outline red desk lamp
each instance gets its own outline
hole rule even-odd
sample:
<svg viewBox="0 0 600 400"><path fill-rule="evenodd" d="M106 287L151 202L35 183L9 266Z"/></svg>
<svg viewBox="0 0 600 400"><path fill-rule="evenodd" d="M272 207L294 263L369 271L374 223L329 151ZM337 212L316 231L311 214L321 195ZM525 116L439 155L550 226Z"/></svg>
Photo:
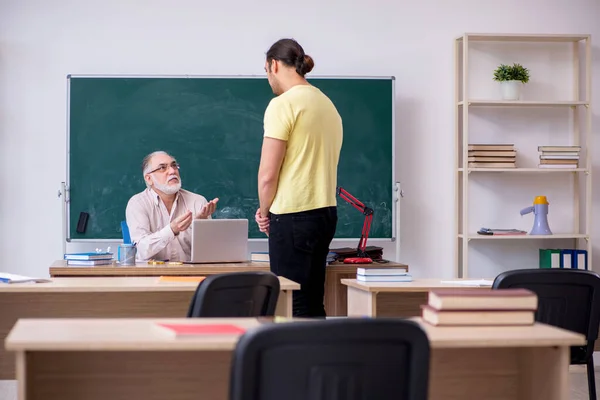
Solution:
<svg viewBox="0 0 600 400"><path fill-rule="evenodd" d="M344 259L344 263L357 264L365 264L374 262L365 252L366 246L374 211L370 208L366 206L360 201L344 189L338 186L337 193L339 196L365 215L365 218L360 238L357 249L358 257L348 258Z"/></svg>

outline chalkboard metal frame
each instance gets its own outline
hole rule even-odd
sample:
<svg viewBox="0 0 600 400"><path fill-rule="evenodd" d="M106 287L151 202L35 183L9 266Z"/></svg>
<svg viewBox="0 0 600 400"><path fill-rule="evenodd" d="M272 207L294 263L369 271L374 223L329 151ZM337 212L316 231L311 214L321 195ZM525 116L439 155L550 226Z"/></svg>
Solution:
<svg viewBox="0 0 600 400"><path fill-rule="evenodd" d="M71 78L154 78L221 79L265 79L265 75L221 75L165 74L152 75L140 74L68 74L67 78L66 115L67 120L66 145L66 181L61 183L61 187L58 196L63 198L62 212L63 216L63 251L67 243L117 243L120 239L71 238L70 200L70 122ZM400 183L396 179L396 128L395 95L395 76L353 76L331 75L316 75L308 78L308 80L329 79L375 79L379 80L390 79L392 87L392 97L391 101L392 109L392 145L390 150L392 154L391 160L392 164L392 193L391 206L392 216L391 237L371 239L369 241L397 242L395 247L399 247L399 235L400 229L398 225L400 209L399 202L403 194L400 188ZM248 241L263 242L268 239L249 238ZM357 238L335 238L334 240L352 241ZM351 206L340 199L337 206Z"/></svg>

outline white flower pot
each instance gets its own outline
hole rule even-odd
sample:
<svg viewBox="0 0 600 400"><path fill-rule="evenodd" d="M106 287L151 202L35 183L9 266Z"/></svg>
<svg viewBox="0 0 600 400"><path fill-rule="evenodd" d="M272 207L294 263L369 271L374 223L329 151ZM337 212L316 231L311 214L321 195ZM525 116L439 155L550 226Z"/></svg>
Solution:
<svg viewBox="0 0 600 400"><path fill-rule="evenodd" d="M520 96L521 89L523 84L521 81L515 80L508 81L504 81L500 82L501 87L502 99L505 100L519 100Z"/></svg>

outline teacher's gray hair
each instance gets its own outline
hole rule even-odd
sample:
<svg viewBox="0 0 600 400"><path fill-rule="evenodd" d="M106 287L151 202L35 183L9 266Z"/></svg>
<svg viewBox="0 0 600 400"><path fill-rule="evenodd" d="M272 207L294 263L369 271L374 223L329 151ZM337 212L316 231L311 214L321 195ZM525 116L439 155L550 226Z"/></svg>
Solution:
<svg viewBox="0 0 600 400"><path fill-rule="evenodd" d="M172 158L173 158L171 155L164 151L155 151L145 156L142 162L142 171L144 176L147 173L151 170L150 162L153 157L160 154L166 155Z"/></svg>

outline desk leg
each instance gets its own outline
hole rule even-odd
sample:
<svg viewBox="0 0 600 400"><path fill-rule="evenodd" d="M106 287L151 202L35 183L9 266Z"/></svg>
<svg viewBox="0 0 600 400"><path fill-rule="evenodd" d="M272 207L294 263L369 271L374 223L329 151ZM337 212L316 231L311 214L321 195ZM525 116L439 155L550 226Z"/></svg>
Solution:
<svg viewBox="0 0 600 400"><path fill-rule="evenodd" d="M26 353L23 351L18 351L16 354L16 368L17 390L17 394L18 400L26 400L26 388L27 384L26 377L27 379L26 372Z"/></svg>
<svg viewBox="0 0 600 400"><path fill-rule="evenodd" d="M276 306L275 315L285 317L291 318L293 315L292 305L293 303L293 297L292 299L293 291L291 290L281 290L279 296L278 301Z"/></svg>
<svg viewBox="0 0 600 400"><path fill-rule="evenodd" d="M353 287L348 287L347 297L348 305L348 317L364 316L375 317L376 313L377 299L376 300L377 293L364 291Z"/></svg>

